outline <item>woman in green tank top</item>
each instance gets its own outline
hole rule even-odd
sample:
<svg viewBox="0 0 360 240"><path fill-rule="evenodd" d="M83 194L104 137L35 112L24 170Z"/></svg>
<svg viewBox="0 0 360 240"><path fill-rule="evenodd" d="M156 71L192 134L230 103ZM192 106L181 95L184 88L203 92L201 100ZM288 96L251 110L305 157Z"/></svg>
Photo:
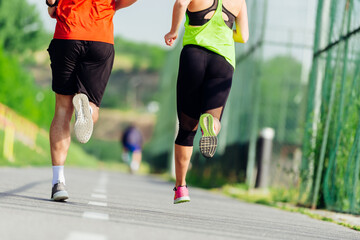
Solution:
<svg viewBox="0 0 360 240"><path fill-rule="evenodd" d="M247 8L245 0L176 0L173 10L171 31L165 35L165 43L171 47L178 36L178 30L183 19L186 14L185 29L183 40L183 48L180 59L177 87L177 110L179 122L179 131L175 143L175 169L176 177L174 203L188 202L190 199L185 179L193 149L193 142L199 123L201 128L202 134L199 145L200 151L205 157L210 158L215 154L217 143L217 136L221 127L220 120L230 91L235 63L235 54L234 41L243 43L247 42L249 35L247 13ZM233 23L237 24L236 29L232 29Z"/></svg>

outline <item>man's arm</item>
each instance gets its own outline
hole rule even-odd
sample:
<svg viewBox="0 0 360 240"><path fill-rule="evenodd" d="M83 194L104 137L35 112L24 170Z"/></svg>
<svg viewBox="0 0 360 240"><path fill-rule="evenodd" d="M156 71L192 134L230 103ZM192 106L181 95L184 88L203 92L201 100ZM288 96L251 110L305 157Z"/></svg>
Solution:
<svg viewBox="0 0 360 240"><path fill-rule="evenodd" d="M115 10L117 10L131 6L131 5L137 1L138 0L115 0Z"/></svg>
<svg viewBox="0 0 360 240"><path fill-rule="evenodd" d="M55 18L56 16L56 8L55 6L53 7L48 7L48 13L51 18ZM55 4L56 0L45 0L51 5Z"/></svg>
<svg viewBox="0 0 360 240"><path fill-rule="evenodd" d="M181 23L185 15L186 10L191 1L192 0L176 0L176 1L173 8L172 22L172 26L170 31L169 33L165 35L165 42L168 46L172 46L172 45L177 38L178 36L178 31Z"/></svg>

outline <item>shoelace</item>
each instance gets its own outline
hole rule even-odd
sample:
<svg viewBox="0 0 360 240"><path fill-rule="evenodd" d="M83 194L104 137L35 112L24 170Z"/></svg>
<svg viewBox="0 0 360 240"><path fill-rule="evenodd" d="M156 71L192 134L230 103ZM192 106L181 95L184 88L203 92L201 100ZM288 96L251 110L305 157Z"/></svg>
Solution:
<svg viewBox="0 0 360 240"><path fill-rule="evenodd" d="M178 187L186 187L187 189L187 185L181 185L179 186ZM177 191L177 189L176 185L173 189L173 191Z"/></svg>

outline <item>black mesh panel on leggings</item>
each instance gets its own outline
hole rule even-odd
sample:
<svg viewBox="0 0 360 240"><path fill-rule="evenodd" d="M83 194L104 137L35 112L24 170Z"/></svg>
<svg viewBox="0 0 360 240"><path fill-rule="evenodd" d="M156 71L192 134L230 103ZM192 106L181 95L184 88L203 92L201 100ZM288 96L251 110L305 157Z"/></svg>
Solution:
<svg viewBox="0 0 360 240"><path fill-rule="evenodd" d="M184 146L193 146L193 140L196 134L196 132L198 124L198 120L190 117L183 113L178 113L179 123L179 131L177 137L175 141L176 144Z"/></svg>
<svg viewBox="0 0 360 240"><path fill-rule="evenodd" d="M206 112L211 114L220 120L222 115L223 110L229 94L231 86L233 73L234 70L231 64L223 57L213 52L201 47L193 45L188 45L183 48L180 59L177 87L177 110L179 121L179 133L175 142L180 145L188 146L192 146L198 123L201 114Z"/></svg>

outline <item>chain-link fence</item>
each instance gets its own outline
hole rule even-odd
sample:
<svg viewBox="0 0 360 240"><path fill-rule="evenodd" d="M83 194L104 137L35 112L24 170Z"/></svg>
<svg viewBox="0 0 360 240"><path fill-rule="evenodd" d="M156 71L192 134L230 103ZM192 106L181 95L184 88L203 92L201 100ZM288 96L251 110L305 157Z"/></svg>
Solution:
<svg viewBox="0 0 360 240"><path fill-rule="evenodd" d="M302 179L300 201L313 207L325 205L328 209L355 213L359 213L360 188L359 184L360 154L359 90L360 78L359 74L360 68L360 20L359 16L360 10L360 1L354 0L319 0L315 34L313 64L308 87L308 98L306 120L306 127L303 150L303 157L301 173Z"/></svg>

